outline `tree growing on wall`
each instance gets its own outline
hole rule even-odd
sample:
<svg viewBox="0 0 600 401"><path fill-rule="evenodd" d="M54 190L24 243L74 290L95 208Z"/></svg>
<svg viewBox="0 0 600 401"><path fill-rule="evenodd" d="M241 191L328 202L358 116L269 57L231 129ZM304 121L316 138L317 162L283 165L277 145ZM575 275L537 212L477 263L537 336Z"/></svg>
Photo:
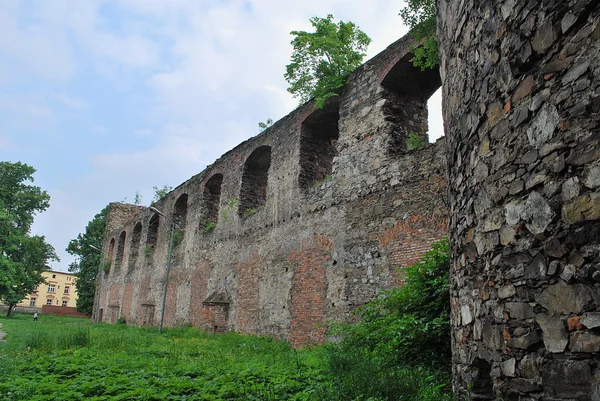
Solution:
<svg viewBox="0 0 600 401"><path fill-rule="evenodd" d="M0 162L0 300L9 306L7 316L11 314L15 305L32 292L36 286L43 282L42 272L48 269L48 261L53 260L58 260L54 248L46 242L43 236L30 236L30 229L36 213L46 210L49 206L50 195L39 187L27 183L33 181L33 175L36 171L32 166L19 162Z"/></svg>
<svg viewBox="0 0 600 401"><path fill-rule="evenodd" d="M66 251L77 258L69 267L69 271L77 274L76 286L78 295L77 304L77 311L84 313L91 313L93 309L96 276L100 267L102 256L98 249L102 248L108 210L108 205L90 221L87 225L84 233L80 233L76 238L71 240L67 246Z"/></svg>
<svg viewBox="0 0 600 401"><path fill-rule="evenodd" d="M333 15L329 14L326 18L313 17L310 20L315 32L294 31L290 33L295 36L291 43L294 48L290 64L286 66L285 80L290 84L288 91L303 102L315 97L317 106L322 108L328 98L337 95L336 91L345 84L347 76L362 63L367 47L372 40L353 23L341 21L335 24Z"/></svg>
<svg viewBox="0 0 600 401"><path fill-rule="evenodd" d="M160 188L156 186L153 187L154 191L154 197L151 203L151 205L153 205L157 202L164 198L172 189L172 187L167 185L165 185L161 188Z"/></svg>
<svg viewBox="0 0 600 401"><path fill-rule="evenodd" d="M415 40L419 42L423 42L422 46L417 47L413 49L414 56L412 60L413 65L422 69L422 70L435 68L439 62L438 49L436 39L436 31L435 0L407 0L407 5L400 10L400 15L405 24L408 25Z"/></svg>

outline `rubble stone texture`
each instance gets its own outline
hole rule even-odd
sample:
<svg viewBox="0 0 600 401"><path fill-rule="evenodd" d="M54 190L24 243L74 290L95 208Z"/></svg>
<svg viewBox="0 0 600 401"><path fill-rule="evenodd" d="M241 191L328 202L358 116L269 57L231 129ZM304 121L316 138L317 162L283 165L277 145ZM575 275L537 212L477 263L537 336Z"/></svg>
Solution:
<svg viewBox="0 0 600 401"><path fill-rule="evenodd" d="M403 282L398 268L416 263L434 242L447 235L446 166L444 139L420 149L408 150L407 138L410 132L427 139L427 99L441 84L438 71L423 72L412 66L410 50L415 44L411 37L402 38L351 74L339 97L334 98L322 109L315 109L313 103L304 104L269 128L226 153L213 164L172 191L154 206L168 217L126 205L111 204L103 254L112 261L109 273L99 272L94 320L113 322L124 316L128 325L159 325L170 236L170 218L178 222L167 286L164 323L167 327L189 323L216 333L228 330L269 335L287 340L296 346L325 341L325 322L352 320L352 311L381 291ZM490 221L491 229L496 230L495 221ZM590 172L588 182L597 178Z"/></svg>
<svg viewBox="0 0 600 401"><path fill-rule="evenodd" d="M536 400L600 400L600 160L600 2L593 0L505 0L472 2L437 0L438 34L440 46L444 117L448 150L451 243L453 260L451 285L454 387L459 396L469 399Z"/></svg>

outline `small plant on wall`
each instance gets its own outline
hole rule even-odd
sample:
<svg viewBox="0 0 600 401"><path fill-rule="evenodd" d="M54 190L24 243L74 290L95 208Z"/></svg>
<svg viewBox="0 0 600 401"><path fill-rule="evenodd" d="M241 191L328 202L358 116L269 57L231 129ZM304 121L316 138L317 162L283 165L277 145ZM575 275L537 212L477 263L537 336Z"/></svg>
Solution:
<svg viewBox="0 0 600 401"><path fill-rule="evenodd" d="M148 257L152 256L153 252L153 246L149 244L146 244L143 251L145 256Z"/></svg>
<svg viewBox="0 0 600 401"><path fill-rule="evenodd" d="M176 229L173 234L173 245L174 247L178 247L182 242L184 237L184 234L183 230L179 229Z"/></svg>
<svg viewBox="0 0 600 401"><path fill-rule="evenodd" d="M111 266L111 262L108 260L104 260L101 264L101 269L105 272L103 273L107 274L110 272Z"/></svg>
<svg viewBox="0 0 600 401"><path fill-rule="evenodd" d="M207 223L203 225L201 229L202 233L207 234L214 230L216 226L216 222L207 222Z"/></svg>
<svg viewBox="0 0 600 401"><path fill-rule="evenodd" d="M425 138L414 132L410 132L408 136L407 143L407 150L414 150L423 148L427 143L425 139Z"/></svg>
<svg viewBox="0 0 600 401"><path fill-rule="evenodd" d="M230 199L222 210L221 213L222 218L224 222L228 222L229 221L230 213L235 209L239 202L239 198L234 198Z"/></svg>

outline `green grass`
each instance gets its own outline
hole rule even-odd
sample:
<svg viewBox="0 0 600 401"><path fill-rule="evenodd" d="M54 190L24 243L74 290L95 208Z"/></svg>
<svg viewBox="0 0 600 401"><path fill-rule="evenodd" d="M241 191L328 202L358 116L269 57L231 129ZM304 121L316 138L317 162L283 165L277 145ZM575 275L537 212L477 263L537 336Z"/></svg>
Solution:
<svg viewBox="0 0 600 401"><path fill-rule="evenodd" d="M341 381L337 379L350 361L332 358L326 346L294 351L287 343L268 338L235 334L209 335L189 326L165 330L161 336L155 328L141 328L123 325L98 324L92 325L88 319L41 315L39 322L33 322L31 315L17 314L10 318L0 317L7 343L0 343L0 400L12 401L73 400L323 400L337 401L360 400L442 400L434 382L428 378L429 373L418 370L386 373L370 371L369 364L357 359L362 371L350 368L348 380ZM386 388L385 378L404 382L404 386L396 383L394 387L411 389L406 397L387 397L386 392L374 391L382 397L361 396L361 379L368 388L376 381L378 388ZM421 392L415 390L415 384L423 387ZM431 391L431 397L422 395Z"/></svg>

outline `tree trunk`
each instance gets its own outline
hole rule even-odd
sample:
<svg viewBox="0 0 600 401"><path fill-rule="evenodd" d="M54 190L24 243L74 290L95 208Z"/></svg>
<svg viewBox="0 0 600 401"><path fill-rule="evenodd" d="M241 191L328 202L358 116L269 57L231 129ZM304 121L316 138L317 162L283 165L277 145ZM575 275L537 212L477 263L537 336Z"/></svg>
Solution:
<svg viewBox="0 0 600 401"><path fill-rule="evenodd" d="M17 304L11 303L8 306L7 317L10 317L11 316L14 309L16 305Z"/></svg>

